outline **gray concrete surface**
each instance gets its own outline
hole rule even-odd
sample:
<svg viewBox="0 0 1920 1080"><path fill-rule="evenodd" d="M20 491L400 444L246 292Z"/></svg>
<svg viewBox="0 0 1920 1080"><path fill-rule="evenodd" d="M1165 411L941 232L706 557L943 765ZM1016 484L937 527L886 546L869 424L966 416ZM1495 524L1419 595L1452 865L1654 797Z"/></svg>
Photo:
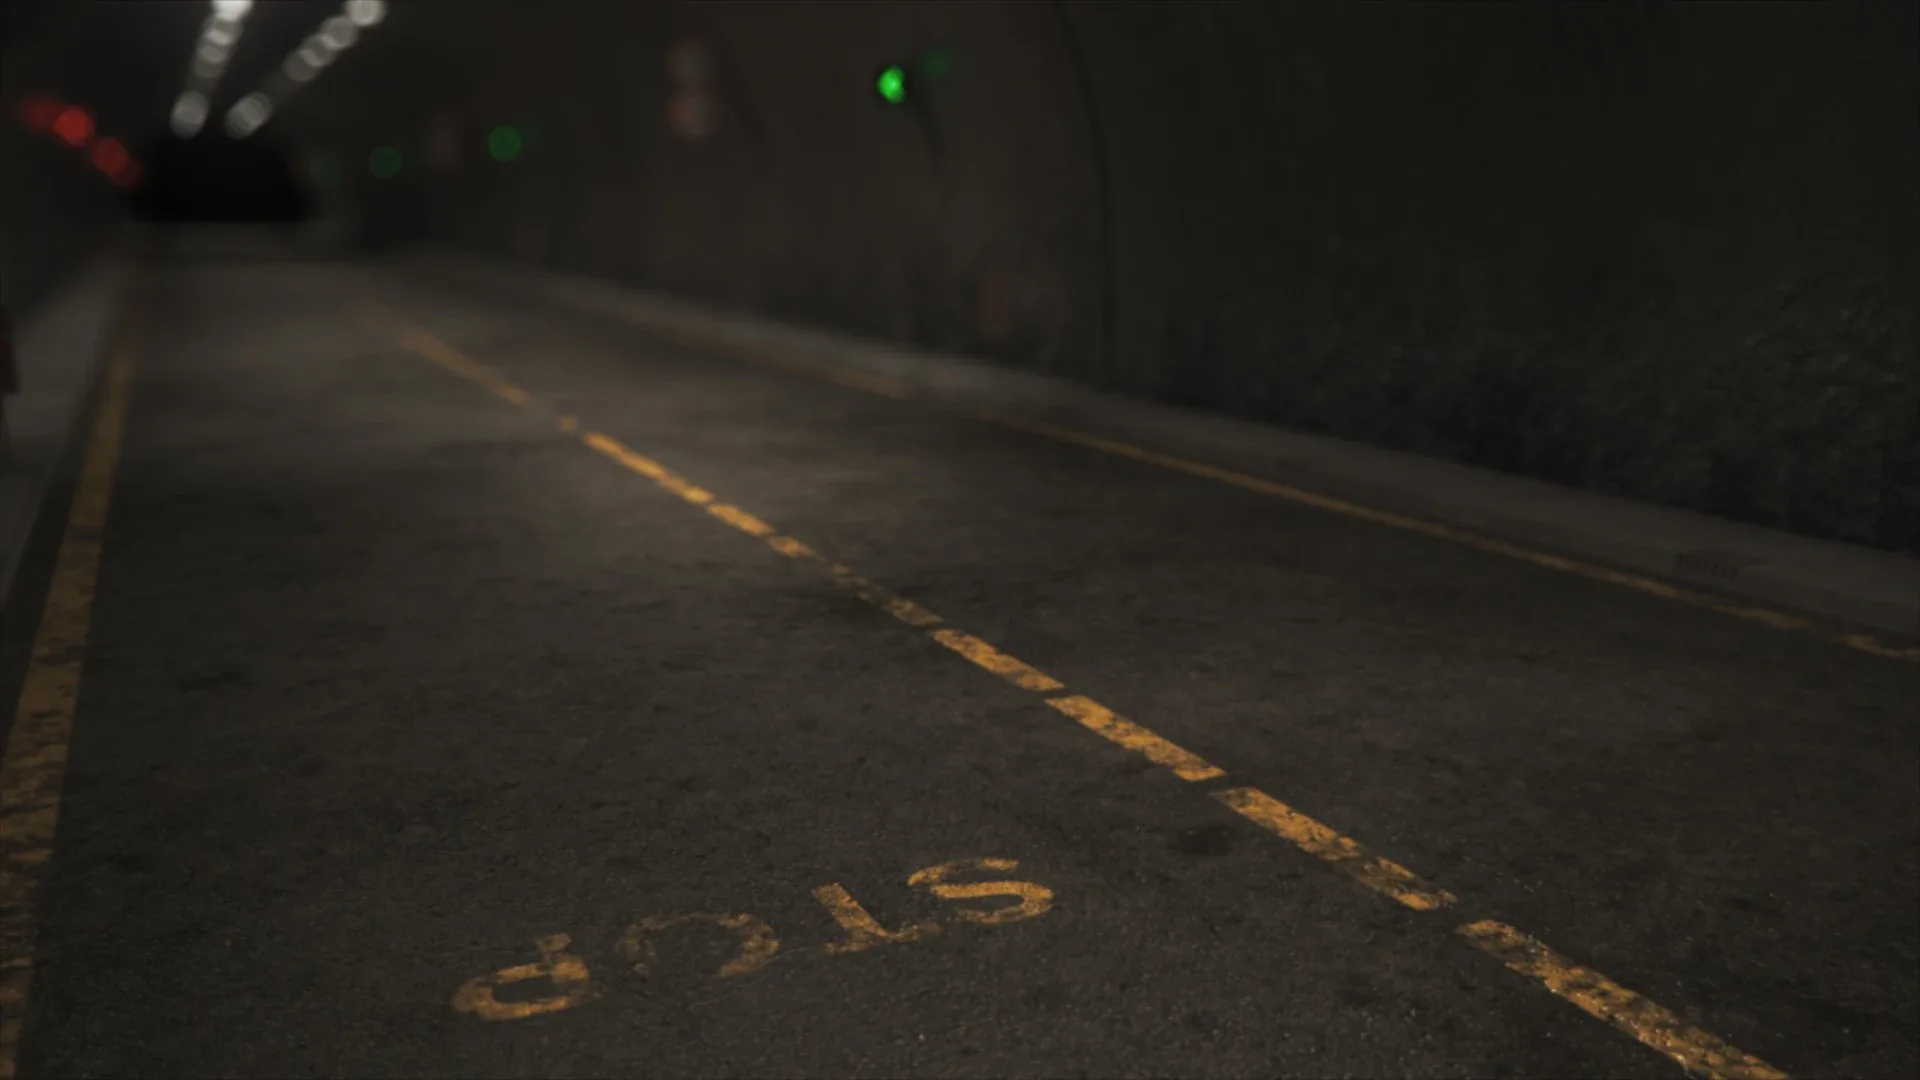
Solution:
<svg viewBox="0 0 1920 1080"><path fill-rule="evenodd" d="M1899 1077L1920 1069L1917 667L996 427L947 411L744 364L531 296L481 296L383 268L228 260L176 265L155 288L106 535L26 1029L25 1076L1679 1076L1674 1064L1460 944L1445 918L1401 910L1117 747L557 430L570 414L910 599L1460 894L1462 910L1507 920L1793 1076ZM467 980L535 960L534 939L560 932L591 976L579 1007L492 1023L452 1007ZM974 925L905 880L917 867L998 856L1053 894L1050 911L1007 925ZM645 977L616 946L629 924L669 912L754 913L783 945L764 970L717 979L732 939L691 928L666 933ZM935 935L847 954L813 889L838 883L889 929L933 919ZM371 299L532 395L515 407L411 352ZM531 979L500 999L547 1000L562 987Z"/></svg>
<svg viewBox="0 0 1920 1080"><path fill-rule="evenodd" d="M1150 449L1199 459L1385 509L1628 568L1689 585L1910 636L1920 636L1920 559L1767 529L1678 509L1586 492L1494 471L1102 392L1071 381L962 357L757 318L672 296L525 266L514 261L449 251L410 254L401 264L503 295L522 294L702 340L719 349L774 349L840 368L879 375L955 405L1064 424L1099 435L1132 440Z"/></svg>

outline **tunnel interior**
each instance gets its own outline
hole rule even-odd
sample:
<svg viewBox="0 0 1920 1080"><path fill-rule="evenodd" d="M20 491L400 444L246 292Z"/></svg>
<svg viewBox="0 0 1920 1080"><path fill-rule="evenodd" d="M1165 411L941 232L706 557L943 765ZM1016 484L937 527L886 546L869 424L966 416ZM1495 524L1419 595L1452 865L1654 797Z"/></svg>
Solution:
<svg viewBox="0 0 1920 1080"><path fill-rule="evenodd" d="M284 224L303 221L314 215L314 203L305 185L298 178L287 146L267 136L243 141L217 136L190 140L168 137L155 141L148 150L146 182L128 196L131 209L139 219L163 224L252 222Z"/></svg>
<svg viewBox="0 0 1920 1080"><path fill-rule="evenodd" d="M1920 4L1002 2L416 0L36 0L0 11L0 419L0 796L0 1076L1558 1077L1920 1077L1920 49Z"/></svg>
<svg viewBox="0 0 1920 1080"><path fill-rule="evenodd" d="M1742 5L1737 15L1686 5L796 4L531 5L503 0L393 5L320 70L300 66L318 30L355 5L309 0L254 5L195 139L164 136L206 5L37 1L17 23L3 89L92 103L102 126L153 158L134 209L149 220L318 220L364 251L424 245L475 251L857 335L969 355L1126 394L1900 553L1920 551L1920 208L1918 4ZM6 182L10 275L31 280L64 241L119 213L85 193L84 166L36 151ZM239 137L223 132L255 94L277 103Z"/></svg>

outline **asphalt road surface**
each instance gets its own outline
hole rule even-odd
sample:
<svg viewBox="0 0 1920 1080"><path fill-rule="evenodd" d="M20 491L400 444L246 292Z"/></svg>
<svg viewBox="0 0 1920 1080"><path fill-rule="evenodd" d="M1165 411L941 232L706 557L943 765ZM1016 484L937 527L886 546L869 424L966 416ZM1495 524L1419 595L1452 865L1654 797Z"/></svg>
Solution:
<svg viewBox="0 0 1920 1080"><path fill-rule="evenodd" d="M112 365L72 497L72 523L44 557L47 609L8 750L6 1022L22 1076L1910 1076L1920 1072L1920 665L1258 493L859 386L691 349L615 324L340 263L226 260L157 267Z"/></svg>

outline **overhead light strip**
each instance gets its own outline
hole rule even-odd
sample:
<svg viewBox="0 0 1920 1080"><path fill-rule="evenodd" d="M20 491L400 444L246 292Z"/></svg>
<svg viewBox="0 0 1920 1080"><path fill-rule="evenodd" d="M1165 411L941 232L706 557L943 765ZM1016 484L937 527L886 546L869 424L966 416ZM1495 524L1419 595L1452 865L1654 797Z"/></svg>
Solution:
<svg viewBox="0 0 1920 1080"><path fill-rule="evenodd" d="M174 104L171 115L171 128L180 138L192 138L201 131L208 116L212 97L243 34L246 20L253 7L253 0L212 0L210 12L204 24L191 61L186 85Z"/></svg>
<svg viewBox="0 0 1920 1080"><path fill-rule="evenodd" d="M242 98L225 114L225 130L235 139L245 139L271 119L276 108L301 87L310 82L357 42L362 32L380 23L388 12L386 0L346 0L339 14L329 18L269 76L260 88Z"/></svg>

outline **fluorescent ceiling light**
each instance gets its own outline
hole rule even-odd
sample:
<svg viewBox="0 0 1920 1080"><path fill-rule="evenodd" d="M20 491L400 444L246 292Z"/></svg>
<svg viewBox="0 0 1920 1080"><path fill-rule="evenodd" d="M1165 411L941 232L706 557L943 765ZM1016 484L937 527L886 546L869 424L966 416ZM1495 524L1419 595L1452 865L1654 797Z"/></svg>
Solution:
<svg viewBox="0 0 1920 1080"><path fill-rule="evenodd" d="M273 114L275 94L283 99L299 87L309 82L359 40L363 29L377 24L384 19L388 8L384 0L347 0L339 13L325 20L318 29L284 60L277 72L270 76L265 86L235 105L228 113L227 128L236 137L245 137L265 123Z"/></svg>
<svg viewBox="0 0 1920 1080"><path fill-rule="evenodd" d="M203 126L208 114L208 99L197 91L189 90L181 94L174 104L170 119L171 126L176 135L185 138L196 134Z"/></svg>
<svg viewBox="0 0 1920 1080"><path fill-rule="evenodd" d="M343 9L346 16L352 23L361 28L370 27L382 21L386 13L387 4L382 0L348 0Z"/></svg>
<svg viewBox="0 0 1920 1080"><path fill-rule="evenodd" d="M216 88L242 36L245 19L254 6L252 0L212 0L210 13L203 27L190 62L187 86L175 103L171 117L172 129L182 137L190 137L198 133L204 125L210 98Z"/></svg>
<svg viewBox="0 0 1920 1080"><path fill-rule="evenodd" d="M318 36L335 50L343 50L354 44L358 36L358 28L347 16L339 15L326 20Z"/></svg>

